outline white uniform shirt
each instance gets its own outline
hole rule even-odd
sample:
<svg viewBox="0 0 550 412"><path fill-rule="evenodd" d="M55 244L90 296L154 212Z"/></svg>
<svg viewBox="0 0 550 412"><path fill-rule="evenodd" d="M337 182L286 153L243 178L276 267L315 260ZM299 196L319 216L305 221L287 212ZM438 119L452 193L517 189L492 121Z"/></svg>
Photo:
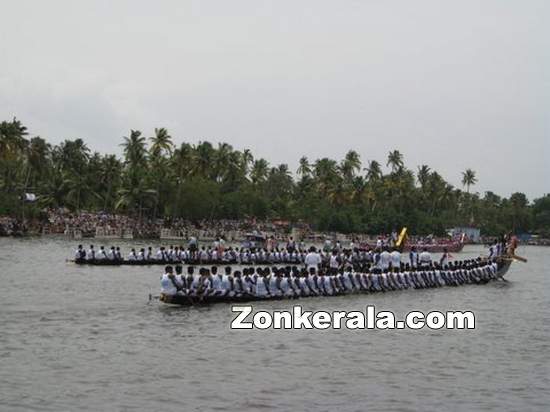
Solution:
<svg viewBox="0 0 550 412"><path fill-rule="evenodd" d="M321 258L319 254L314 252L310 252L306 257L305 259L305 263L308 270L312 268L318 269L320 264L322 263Z"/></svg>
<svg viewBox="0 0 550 412"><path fill-rule="evenodd" d="M393 251L391 254L391 259L392 267L400 267L401 261L401 253L398 251Z"/></svg>
<svg viewBox="0 0 550 412"><path fill-rule="evenodd" d="M429 252L425 251L423 251L419 256L419 261L421 266L425 266L429 265L432 261L431 255Z"/></svg>
<svg viewBox="0 0 550 412"><path fill-rule="evenodd" d="M167 274L163 274L162 278L161 279L161 293L165 293L164 294L173 296L177 293L177 289L174 285L172 281L168 276Z"/></svg>
<svg viewBox="0 0 550 412"><path fill-rule="evenodd" d="M389 266L391 259L391 254L387 251L383 251L380 255L378 265L380 269L385 270L389 268Z"/></svg>

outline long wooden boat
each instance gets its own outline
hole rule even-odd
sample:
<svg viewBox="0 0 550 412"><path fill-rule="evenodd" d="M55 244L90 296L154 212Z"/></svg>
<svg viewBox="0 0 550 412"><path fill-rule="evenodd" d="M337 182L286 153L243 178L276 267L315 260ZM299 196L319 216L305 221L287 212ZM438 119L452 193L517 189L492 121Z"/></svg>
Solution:
<svg viewBox="0 0 550 412"><path fill-rule="evenodd" d="M67 262L79 265L104 266L144 266L188 264L193 265L233 265L240 264L236 261L210 261L202 262L198 260L159 260L155 259L145 260L121 260L99 259L92 260L84 259L74 259L72 260L67 260ZM301 265L304 263L292 261L285 262L283 261L274 263L266 261L257 261L253 262L243 263L243 265L250 265L254 266L261 265Z"/></svg>
<svg viewBox="0 0 550 412"><path fill-rule="evenodd" d="M210 296L202 297L183 295L166 295L160 294L159 299L160 301L166 304L185 306L204 305L219 303L241 303L258 301L302 299L315 296L303 296L298 298L294 297L277 297L259 298L252 295L237 297L232 297ZM496 275L496 279L503 278L508 271L513 260L506 258L499 261ZM342 296L347 294L339 294L323 296L323 297ZM357 292L352 292L348 294L357 294ZM366 293L374 293L372 292L363 292Z"/></svg>
<svg viewBox="0 0 550 412"><path fill-rule="evenodd" d="M107 259L96 259L92 260L86 259L75 259L66 261L72 263L79 265L104 266L145 266L158 265L179 264L183 264L186 262L178 261L158 260L154 259L148 260L127 260L113 259L115 260Z"/></svg>

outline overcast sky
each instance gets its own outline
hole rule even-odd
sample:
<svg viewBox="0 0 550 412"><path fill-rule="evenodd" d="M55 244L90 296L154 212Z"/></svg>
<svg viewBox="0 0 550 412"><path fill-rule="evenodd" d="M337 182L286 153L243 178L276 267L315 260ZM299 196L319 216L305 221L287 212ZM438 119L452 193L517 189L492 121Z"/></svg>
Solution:
<svg viewBox="0 0 550 412"><path fill-rule="evenodd" d="M294 171L300 156L341 158L349 148L357 150L365 163L373 158L385 163L388 150L399 149L412 170L425 162L458 187L465 168L477 170L479 182L474 191L492 190L503 196L521 190L532 199L550 191L550 2L525 0L395 1L281 1L183 1L39 1L0 1L0 119L7 120L16 116L35 134L57 143L68 138L82 137L93 151L120 153L119 143L132 127L150 136L155 127L167 127L176 142L226 141L238 149L248 148L273 163L288 163Z"/></svg>

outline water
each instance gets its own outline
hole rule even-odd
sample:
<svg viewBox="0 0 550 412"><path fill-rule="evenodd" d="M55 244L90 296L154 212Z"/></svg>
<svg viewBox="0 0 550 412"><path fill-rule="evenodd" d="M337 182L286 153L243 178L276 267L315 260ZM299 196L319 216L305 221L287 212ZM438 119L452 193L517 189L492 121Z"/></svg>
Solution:
<svg viewBox="0 0 550 412"><path fill-rule="evenodd" d="M411 310L474 310L477 329L466 331L387 331L313 330L285 331L229 330L232 313L226 304L191 309L148 304L148 293L158 293L159 267L85 267L65 263L75 244L56 239L4 239L0 240L0 410L13 411L33 410L56 411L92 410L96 411L225 410L255 411L260 409L334 411L386 410L391 411L547 410L550 403L550 356L549 248L525 247L517 252L529 259L528 265L513 264L505 283L345 297L301 299L304 310L364 310L365 305L374 304L377 310L393 310L399 316ZM291 308L291 301L258 303L255 309ZM463 255L477 256L481 247L468 247Z"/></svg>

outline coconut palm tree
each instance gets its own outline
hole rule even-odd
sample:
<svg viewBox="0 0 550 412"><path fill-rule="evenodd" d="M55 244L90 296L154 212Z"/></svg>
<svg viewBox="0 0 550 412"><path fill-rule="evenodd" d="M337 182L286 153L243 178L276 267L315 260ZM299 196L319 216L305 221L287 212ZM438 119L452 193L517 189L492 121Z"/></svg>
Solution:
<svg viewBox="0 0 550 412"><path fill-rule="evenodd" d="M350 180L355 176L355 173L361 170L361 163L359 154L353 150L349 150L346 155L340 166L340 169L345 179Z"/></svg>
<svg viewBox="0 0 550 412"><path fill-rule="evenodd" d="M419 183L421 188L424 190L427 184L428 180L429 179L431 170L429 166L425 165L421 165L423 166L418 167L417 178L418 183Z"/></svg>
<svg viewBox="0 0 550 412"><path fill-rule="evenodd" d="M124 142L120 145L123 147L125 159L125 163L132 168L144 166L147 160L146 138L140 135L142 135L141 131L137 130L130 130L130 137L123 137Z"/></svg>
<svg viewBox="0 0 550 412"><path fill-rule="evenodd" d="M103 197L103 210L109 211L114 208L114 199L113 197L115 189L118 185L122 171L122 165L115 155L106 155L101 159L100 172L100 180L106 185L106 191Z"/></svg>
<svg viewBox="0 0 550 412"><path fill-rule="evenodd" d="M165 155L171 155L174 147L171 136L169 134L166 128L154 128L154 136L150 137L149 139L151 143L150 150L151 156L155 157L159 157Z"/></svg>
<svg viewBox="0 0 550 412"><path fill-rule="evenodd" d="M392 171L394 174L400 171L404 167L403 156L398 150L394 150L390 152L389 152L387 160L387 166L390 166Z"/></svg>
<svg viewBox="0 0 550 412"><path fill-rule="evenodd" d="M264 182L268 176L269 166L268 162L265 159L261 158L254 161L251 172L251 178L253 185L257 185Z"/></svg>
<svg viewBox="0 0 550 412"><path fill-rule="evenodd" d="M319 190L323 195L327 195L332 189L334 187L342 184L342 178L339 173L338 165L336 161L332 159L327 158L323 158L317 160L314 165L314 176L317 186Z"/></svg>
<svg viewBox="0 0 550 412"><path fill-rule="evenodd" d="M4 159L14 157L25 150L29 142L24 138L27 134L27 128L21 124L22 123L15 118L10 122L4 121L0 123L0 158Z"/></svg>
<svg viewBox="0 0 550 412"><path fill-rule="evenodd" d="M477 184L476 172L471 169L466 169L462 174L463 178L462 179L462 183L464 187L465 185L467 189L467 193L470 193L470 186L475 185L476 182Z"/></svg>
<svg viewBox="0 0 550 412"><path fill-rule="evenodd" d="M245 149L242 153L241 157L243 174L246 177L250 171L250 165L252 165L254 161L254 157L249 149Z"/></svg>
<svg viewBox="0 0 550 412"><path fill-rule="evenodd" d="M379 180L382 176L381 166L379 162L375 160L371 160L373 161L370 161L367 168L365 169L367 173L366 172L366 177L369 182L373 182Z"/></svg>
<svg viewBox="0 0 550 412"><path fill-rule="evenodd" d="M301 177L302 180L311 175L312 170L307 157L306 156L302 156L299 161L299 166L297 170L297 174Z"/></svg>
<svg viewBox="0 0 550 412"><path fill-rule="evenodd" d="M32 186L36 186L41 177L46 177L48 171L51 166L50 161L51 145L39 136L31 138L27 151L27 160L30 178L29 185Z"/></svg>
<svg viewBox="0 0 550 412"><path fill-rule="evenodd" d="M179 183L184 182L191 173L193 169L192 163L194 159L194 155L192 146L187 143L182 143L179 148L174 151L170 159L169 165L171 170Z"/></svg>
<svg viewBox="0 0 550 412"><path fill-rule="evenodd" d="M212 166L213 164L214 158L216 155L216 151L210 142L204 141L197 144L194 150L194 161L193 159L194 170L193 175L203 177L205 178L216 179L216 172Z"/></svg>

